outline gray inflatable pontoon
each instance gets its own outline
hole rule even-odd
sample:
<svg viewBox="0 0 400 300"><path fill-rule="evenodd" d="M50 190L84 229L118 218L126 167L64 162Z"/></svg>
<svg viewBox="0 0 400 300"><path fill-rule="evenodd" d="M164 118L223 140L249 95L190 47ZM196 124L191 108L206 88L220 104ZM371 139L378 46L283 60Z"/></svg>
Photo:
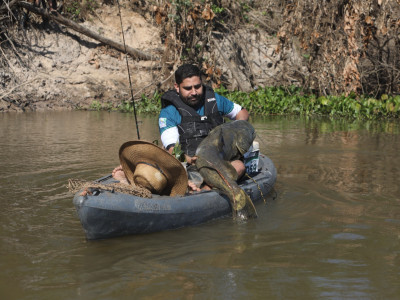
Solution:
<svg viewBox="0 0 400 300"><path fill-rule="evenodd" d="M127 194L95 189L91 195L81 196L82 191L76 192L73 202L77 210L79 218L84 229L87 239L101 239L127 235L140 234L161 231L199 224L221 217L232 214L229 198L215 190L174 197L154 195L150 198L144 198ZM240 186L250 197L254 203L266 197L272 189L275 183L277 175L276 169L272 161L260 153L259 162L259 172L252 175L252 179L247 179L240 182ZM103 184L116 182L110 175L96 180Z"/></svg>

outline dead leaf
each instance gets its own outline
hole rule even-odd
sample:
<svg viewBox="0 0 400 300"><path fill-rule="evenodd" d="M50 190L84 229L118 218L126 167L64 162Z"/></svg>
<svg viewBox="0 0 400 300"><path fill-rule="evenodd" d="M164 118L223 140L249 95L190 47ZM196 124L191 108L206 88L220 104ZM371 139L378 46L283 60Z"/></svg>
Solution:
<svg viewBox="0 0 400 300"><path fill-rule="evenodd" d="M277 33L277 37L282 41L284 41L286 38L286 32L284 31L280 31Z"/></svg>
<svg viewBox="0 0 400 300"><path fill-rule="evenodd" d="M316 31L315 30L312 34L313 37L315 38L319 38L320 36L320 34Z"/></svg>
<svg viewBox="0 0 400 300"><path fill-rule="evenodd" d="M193 16L189 14L186 19L186 21L188 25L189 28L192 29L194 28L194 21L192 17Z"/></svg>
<svg viewBox="0 0 400 300"><path fill-rule="evenodd" d="M208 21L213 19L215 15L213 11L211 9L209 5L206 5L202 13L202 17L203 19Z"/></svg>
<svg viewBox="0 0 400 300"><path fill-rule="evenodd" d="M162 20L162 16L160 12L158 11L157 10L155 17L156 22L159 26L161 24Z"/></svg>
<svg viewBox="0 0 400 300"><path fill-rule="evenodd" d="M215 89L219 88L220 86L220 82L218 83L212 83L212 88Z"/></svg>
<svg viewBox="0 0 400 300"><path fill-rule="evenodd" d="M197 21L198 17L198 14L196 12L192 11L191 10L190 15L193 21Z"/></svg>

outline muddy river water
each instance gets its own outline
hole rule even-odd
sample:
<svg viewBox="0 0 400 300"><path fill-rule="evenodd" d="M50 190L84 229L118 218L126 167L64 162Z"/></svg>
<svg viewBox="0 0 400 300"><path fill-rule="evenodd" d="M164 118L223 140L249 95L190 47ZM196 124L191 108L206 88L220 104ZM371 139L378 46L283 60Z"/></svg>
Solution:
<svg viewBox="0 0 400 300"><path fill-rule="evenodd" d="M400 299L400 160L398 156L400 145L400 121L354 121L292 117L251 118L262 152L272 158L278 170L278 178L274 191L264 203L256 204L259 219L239 224L226 217L201 225L164 232L96 241L87 241L72 202L73 196L66 187L68 178L93 180L109 173L118 163L118 149L123 142L136 139L135 121L132 114L76 111L14 114L0 114L0 299ZM156 116L140 116L139 123L141 138L150 141L159 139Z"/></svg>

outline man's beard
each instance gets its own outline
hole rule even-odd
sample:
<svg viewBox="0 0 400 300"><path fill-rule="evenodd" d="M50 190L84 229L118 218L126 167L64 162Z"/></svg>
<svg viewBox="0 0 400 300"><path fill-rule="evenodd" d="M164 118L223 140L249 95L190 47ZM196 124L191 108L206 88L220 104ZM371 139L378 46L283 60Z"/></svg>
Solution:
<svg viewBox="0 0 400 300"><path fill-rule="evenodd" d="M196 107L200 105L202 103L203 95L204 94L199 94L195 96L191 96L185 97L182 96L181 92L179 92L179 95L182 101L186 104L192 107Z"/></svg>

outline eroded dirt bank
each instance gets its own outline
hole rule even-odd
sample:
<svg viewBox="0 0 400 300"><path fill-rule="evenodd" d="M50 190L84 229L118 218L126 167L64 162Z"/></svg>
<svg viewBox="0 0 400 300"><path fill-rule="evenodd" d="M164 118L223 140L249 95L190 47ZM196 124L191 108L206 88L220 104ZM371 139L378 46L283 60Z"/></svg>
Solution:
<svg viewBox="0 0 400 300"><path fill-rule="evenodd" d="M323 2L315 0L310 1L264 0L173 1L165 0L104 0L95 2L97 8L91 7L82 25L101 35L122 43L122 37L117 3L121 4L123 24L127 45L150 55L151 60L129 59L135 101L143 94L151 96L154 91L164 91L170 87L173 81L173 71L184 62L196 62L204 71L207 83L248 92L260 86L301 86L305 91L324 96L333 95L366 95L378 98L384 95L398 95L400 90L399 45L400 22L399 18L400 4L399 0L378 1L374 0L337 1ZM125 56L118 51L58 23L43 24L41 17L31 13L25 31L14 25L21 19L22 0L4 0L0 8L0 111L12 111L85 108L94 103L115 107L124 100L131 100ZM94 1L79 1L81 8L87 6ZM64 7L62 13L69 18L74 18ZM71 7L75 2L66 0Z"/></svg>
<svg viewBox="0 0 400 300"><path fill-rule="evenodd" d="M41 23L40 17L31 14L30 19L36 19L38 26L30 26L24 30L19 29L19 50L20 56L9 56L10 72L4 70L0 72L2 82L1 87L0 111L18 111L31 110L88 108L95 100L101 103L107 103L115 107L124 99L129 99L129 83L125 56L119 52L98 42L54 22L46 26ZM126 43L135 48L147 51L162 48L158 29L132 10L126 9L122 11L122 19L126 20L125 33ZM96 11L96 17L82 25L111 39L122 40L120 21L116 7L104 5ZM135 93L144 85L152 83L152 73L149 67L155 62L147 61L130 61L130 68L132 81ZM18 85L10 81L13 76L18 77Z"/></svg>
<svg viewBox="0 0 400 300"><path fill-rule="evenodd" d="M48 24L44 24L41 17L31 13L26 29L15 28L14 37L17 37L14 43L16 50L7 56L9 68L0 71L0 112L14 111L51 110L89 108L94 103L117 107L122 101L131 99L127 65L125 55L118 51L56 22L52 21ZM229 88L253 89L246 81L246 72L242 72L234 61L244 52L251 58L253 83L261 85L276 84L282 74L282 57L274 51L277 45L275 39L259 29L253 32L243 28L229 36L216 33L213 40L218 42L218 46L203 53L213 64L203 64L203 69L214 73L209 75ZM154 59L148 61L128 58L135 100L143 93L148 95L161 86L165 91L173 82L173 71L182 62L182 57L175 55L173 61L166 60L165 52L170 51L174 41L172 35L170 38L163 36L162 28L157 23L157 15L134 10L127 2L122 2L122 18L126 45L153 55ZM103 4L95 12L95 16L81 24L91 30L116 41L122 42L121 25L117 7ZM293 53L287 60L294 61L299 58Z"/></svg>

